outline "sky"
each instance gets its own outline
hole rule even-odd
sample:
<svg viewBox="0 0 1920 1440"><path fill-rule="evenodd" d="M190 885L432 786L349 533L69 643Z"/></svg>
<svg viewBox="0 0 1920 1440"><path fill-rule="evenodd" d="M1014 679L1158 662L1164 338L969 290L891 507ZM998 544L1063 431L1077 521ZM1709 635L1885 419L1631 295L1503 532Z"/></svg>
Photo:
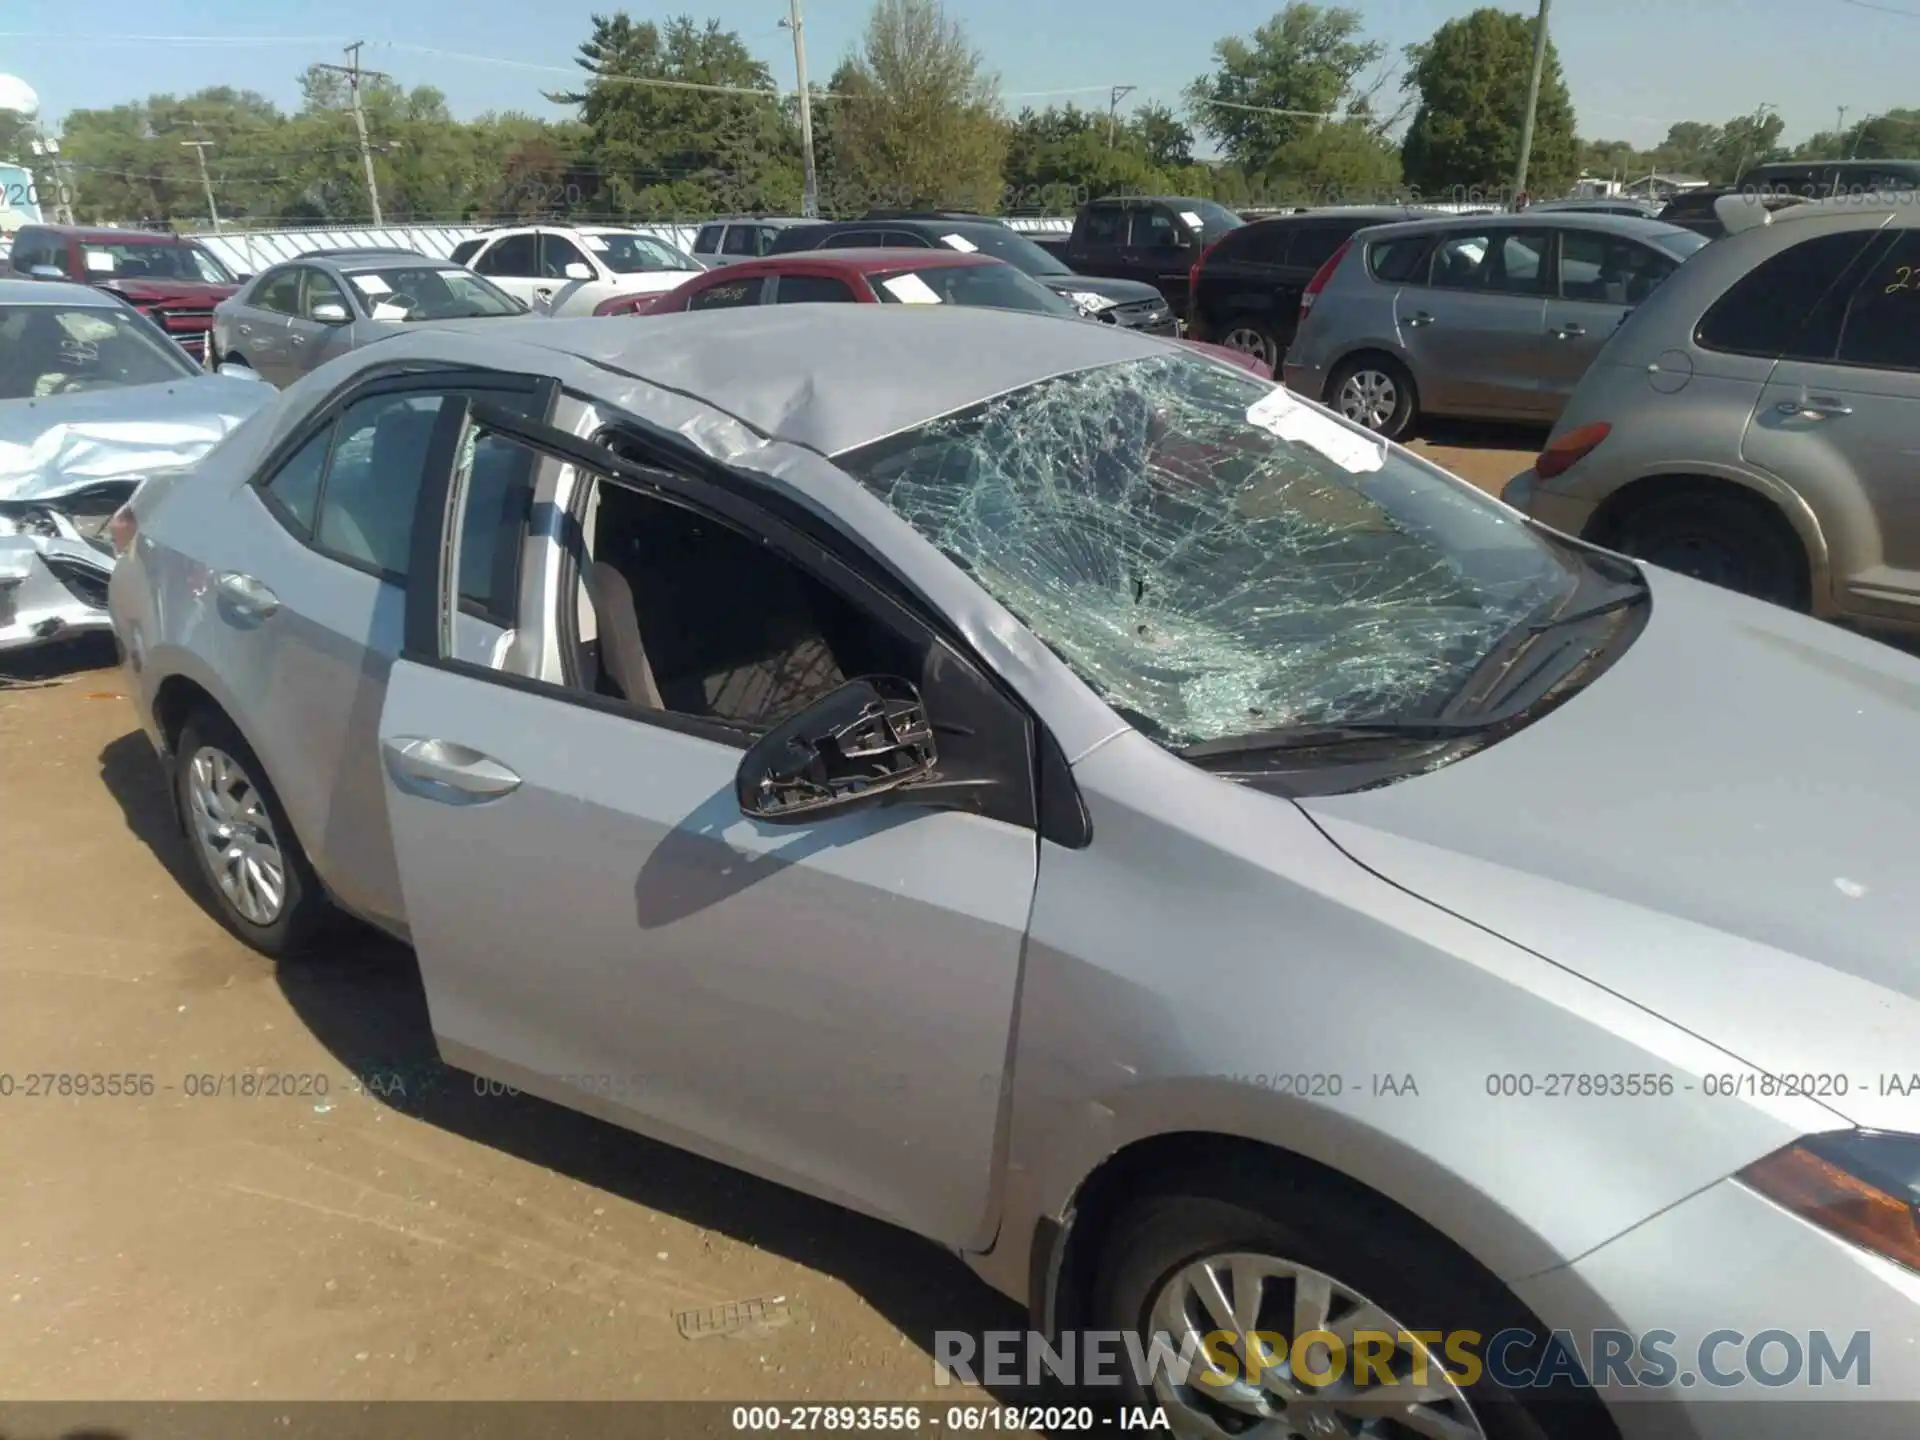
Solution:
<svg viewBox="0 0 1920 1440"><path fill-rule="evenodd" d="M255 89L289 110L298 101L297 75L313 60L339 61L341 45L363 39L362 63L402 82L437 86L460 118L505 108L558 117L540 91L569 86L576 46L590 34L592 13L616 10L616 0L467 0L457 9L435 0L336 0L296 21L287 10L270 22L258 0L90 0L82 25L0 32L0 72L21 76L40 94L44 120L156 93L180 94L216 84ZM1788 142L1836 125L1843 105L1849 125L1889 108L1920 105L1920 0L1560 0L1549 21L1583 137L1656 144L1676 120L1719 122L1770 103L1784 119ZM1073 103L1105 108L1112 85L1137 86L1121 105L1177 101L1183 85L1207 69L1216 40L1252 29L1279 4L1223 0L1048 0L946 0L999 80L1007 107ZM786 90L795 82L785 0L679 0L668 7L631 9L636 20L688 13L737 31ZM804 0L809 79L820 85L859 38L871 0ZM1389 63L1448 20L1477 8L1472 0L1400 0L1390 5L1358 4L1370 36L1389 47ZM13 22L59 14L59 7L15 7Z"/></svg>

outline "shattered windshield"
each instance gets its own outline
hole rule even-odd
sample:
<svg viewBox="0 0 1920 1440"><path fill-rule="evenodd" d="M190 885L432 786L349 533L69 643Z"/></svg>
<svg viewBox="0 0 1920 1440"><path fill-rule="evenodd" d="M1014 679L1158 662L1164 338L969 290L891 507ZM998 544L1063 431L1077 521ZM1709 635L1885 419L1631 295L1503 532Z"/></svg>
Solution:
<svg viewBox="0 0 1920 1440"><path fill-rule="evenodd" d="M1253 375L1175 352L1056 377L837 458L838 462L963 568L1130 722L1172 749L1300 725L1414 719L1433 714L1516 624L1569 597L1580 579L1571 562L1491 500L1435 474Z"/></svg>

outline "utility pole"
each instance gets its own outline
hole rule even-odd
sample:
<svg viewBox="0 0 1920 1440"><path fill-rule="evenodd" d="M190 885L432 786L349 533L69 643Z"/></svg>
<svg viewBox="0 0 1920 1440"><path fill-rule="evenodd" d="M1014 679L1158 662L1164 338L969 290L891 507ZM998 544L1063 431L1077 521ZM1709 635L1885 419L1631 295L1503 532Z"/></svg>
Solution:
<svg viewBox="0 0 1920 1440"><path fill-rule="evenodd" d="M1514 187L1515 204L1526 193L1531 146L1535 127L1537 107L1547 45L1550 0L1539 0L1531 75L1526 100Z"/></svg>
<svg viewBox="0 0 1920 1440"><path fill-rule="evenodd" d="M795 58L803 164L802 218L818 218L818 189L811 119L810 95L806 66L801 0L790 0L790 17L779 23L792 31Z"/></svg>
<svg viewBox="0 0 1920 1440"><path fill-rule="evenodd" d="M208 205L210 219L215 231L219 233L222 229L222 223L217 210L214 193L205 161L205 150L213 143L203 140L181 141L182 148L191 148L195 150L199 171Z"/></svg>
<svg viewBox="0 0 1920 1440"><path fill-rule="evenodd" d="M1844 143L1845 131L1845 117L1850 107L1843 105L1838 107L1836 131L1836 137Z"/></svg>
<svg viewBox="0 0 1920 1440"><path fill-rule="evenodd" d="M343 48L350 62L346 65L322 64L315 67L348 76L353 115L358 133L359 145L371 205L373 225L377 227L384 224L361 96L361 83L364 78L392 79L382 72L363 70L358 61L363 42L357 41Z"/></svg>
<svg viewBox="0 0 1920 1440"><path fill-rule="evenodd" d="M1113 149L1116 141L1117 123L1117 107L1121 99L1134 91L1138 87L1131 85L1116 85L1111 88L1110 99L1108 149Z"/></svg>

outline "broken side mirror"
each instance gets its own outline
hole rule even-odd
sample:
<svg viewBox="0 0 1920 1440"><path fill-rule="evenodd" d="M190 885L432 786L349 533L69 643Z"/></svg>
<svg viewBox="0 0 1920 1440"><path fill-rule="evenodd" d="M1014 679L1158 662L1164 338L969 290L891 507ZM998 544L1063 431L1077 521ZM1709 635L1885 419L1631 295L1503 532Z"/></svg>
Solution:
<svg viewBox="0 0 1920 1440"><path fill-rule="evenodd" d="M937 759L932 733L918 690L907 680L891 677L872 677L846 683L764 735L744 756L736 775L736 796L743 815L772 824L802 824L825 812L841 812L881 802L903 788L933 775Z"/></svg>

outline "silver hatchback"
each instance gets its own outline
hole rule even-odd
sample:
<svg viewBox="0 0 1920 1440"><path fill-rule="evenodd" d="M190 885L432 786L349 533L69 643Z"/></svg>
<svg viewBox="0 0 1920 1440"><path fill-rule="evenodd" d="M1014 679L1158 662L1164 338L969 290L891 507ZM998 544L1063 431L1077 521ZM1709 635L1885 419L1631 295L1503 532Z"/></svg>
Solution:
<svg viewBox="0 0 1920 1440"><path fill-rule="evenodd" d="M1330 261L1304 292L1299 327L1284 367L1284 383L1386 436L1403 437L1423 414L1551 423L1607 340L1629 313L1706 240L1689 231L1650 220L1603 214L1556 212L1424 220L1362 231Z"/></svg>
<svg viewBox="0 0 1920 1440"><path fill-rule="evenodd" d="M1735 195L1721 201L1730 231L1633 320L1580 385L1536 464L1507 487L1506 500L1549 525L1711 582L1819 615L1880 628L1920 631L1920 517L1913 504L1920 423L1920 208L1911 194L1804 203L1770 215Z"/></svg>

